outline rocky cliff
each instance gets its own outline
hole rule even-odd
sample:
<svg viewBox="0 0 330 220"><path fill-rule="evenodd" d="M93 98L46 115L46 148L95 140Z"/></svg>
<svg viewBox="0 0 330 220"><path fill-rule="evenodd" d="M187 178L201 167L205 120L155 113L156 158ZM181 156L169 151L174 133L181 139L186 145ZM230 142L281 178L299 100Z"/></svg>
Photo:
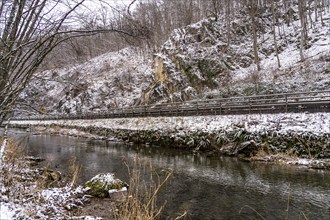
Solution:
<svg viewBox="0 0 330 220"><path fill-rule="evenodd" d="M195 24L175 30L168 41L163 45L160 52L154 55L154 80L144 92L144 103L181 101L237 95L243 95L262 94L293 91L322 90L330 87L330 60L329 39L330 31L326 28L330 25L328 13L325 24L315 20L315 29L309 35L309 40L303 51L306 60L302 62L299 55L300 37L300 29L297 12L291 8L294 20L292 24L279 23L276 27L277 33L277 43L281 68L276 59L274 39L271 26L272 22L270 14L266 11L257 17L256 22L258 33L258 53L260 60L261 71L257 71L254 61L251 25L249 18L244 12L236 15L235 19L230 21L230 33L227 29L225 17L205 19ZM285 16L284 13L277 16Z"/></svg>

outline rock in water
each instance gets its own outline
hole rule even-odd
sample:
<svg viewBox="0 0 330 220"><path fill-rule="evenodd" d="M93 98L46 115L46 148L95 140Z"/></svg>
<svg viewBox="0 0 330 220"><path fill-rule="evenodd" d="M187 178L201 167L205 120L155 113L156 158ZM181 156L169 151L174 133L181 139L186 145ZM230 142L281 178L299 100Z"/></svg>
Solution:
<svg viewBox="0 0 330 220"><path fill-rule="evenodd" d="M237 148L235 154L237 155L241 155L245 157L250 157L255 155L259 149L259 147L256 143L255 141L251 140L252 141L247 141L240 144Z"/></svg>
<svg viewBox="0 0 330 220"><path fill-rule="evenodd" d="M113 190L121 190L124 188L128 187L128 184L116 178L115 178L114 174L110 173L103 173L97 175L90 180L85 183L84 185L88 188L87 193L93 196L98 197L104 198L105 197L109 197L109 191L113 193Z"/></svg>

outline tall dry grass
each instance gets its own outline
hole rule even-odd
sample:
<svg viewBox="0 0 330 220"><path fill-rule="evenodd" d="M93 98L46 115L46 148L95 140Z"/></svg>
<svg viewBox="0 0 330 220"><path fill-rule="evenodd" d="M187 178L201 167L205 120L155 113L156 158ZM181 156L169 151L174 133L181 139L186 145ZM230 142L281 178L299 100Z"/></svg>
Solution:
<svg viewBox="0 0 330 220"><path fill-rule="evenodd" d="M18 141L9 138L7 144L4 154L4 161L0 177L0 185L2 189L1 194L1 198L5 202L22 205L22 209L18 215L20 216L24 216L24 219L35 219L40 218L40 211L45 207L51 205L39 194L42 190L63 185L69 184L73 186L76 182L79 171L79 167L77 164L75 159L72 160L70 170L72 179L68 179L67 182L60 182L61 177L59 172L51 170L48 166L43 168L34 169L31 165L31 159L27 157L26 140ZM50 216L57 214L50 212ZM62 207L58 207L59 211ZM66 214L62 213L64 217Z"/></svg>
<svg viewBox="0 0 330 220"><path fill-rule="evenodd" d="M26 146L21 142L17 142L9 137L4 153L0 179L0 183L3 187L2 195L6 197L6 200L10 201L15 202L21 201L27 194L32 194L34 193L29 191L26 189L30 187L32 183L28 180L32 178L32 174L28 173L27 171L29 168L29 163L27 163L25 159L26 153Z"/></svg>
<svg viewBox="0 0 330 220"><path fill-rule="evenodd" d="M134 161L133 169L128 168L130 177L129 190L128 188L127 198L124 203L120 205L116 215L116 219L125 220L129 220L133 219L138 220L150 220L159 219L164 208L166 204L165 202L161 205L157 204L157 198L161 190L171 177L173 173L170 171L161 176L153 172L152 166L150 163L144 164L138 159L136 157ZM185 213L179 218L183 218L187 215Z"/></svg>
<svg viewBox="0 0 330 220"><path fill-rule="evenodd" d="M81 168L77 161L76 157L72 158L70 162L69 173L70 173L69 175L71 178L70 183L70 187L73 187L77 183L80 171L80 167Z"/></svg>

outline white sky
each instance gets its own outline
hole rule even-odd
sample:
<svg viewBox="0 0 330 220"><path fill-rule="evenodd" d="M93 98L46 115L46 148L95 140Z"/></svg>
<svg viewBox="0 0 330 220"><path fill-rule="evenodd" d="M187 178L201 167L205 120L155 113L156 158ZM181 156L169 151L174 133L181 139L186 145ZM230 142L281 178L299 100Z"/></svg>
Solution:
<svg viewBox="0 0 330 220"><path fill-rule="evenodd" d="M134 1L132 0L86 0L83 4L83 5L78 8L77 9L74 13L76 15L81 18L83 17L84 19L89 20L97 18L100 20L105 17L109 22L109 18L113 17L117 13L121 12L126 11L128 6ZM138 0L132 5L130 10L134 9L134 5L135 5L140 1Z"/></svg>
<svg viewBox="0 0 330 220"><path fill-rule="evenodd" d="M98 9L98 8L103 6L104 7L109 7L109 6L117 8L128 6L133 0L86 0L84 3L84 5L92 10L94 8ZM138 1L135 2L135 3L136 4Z"/></svg>

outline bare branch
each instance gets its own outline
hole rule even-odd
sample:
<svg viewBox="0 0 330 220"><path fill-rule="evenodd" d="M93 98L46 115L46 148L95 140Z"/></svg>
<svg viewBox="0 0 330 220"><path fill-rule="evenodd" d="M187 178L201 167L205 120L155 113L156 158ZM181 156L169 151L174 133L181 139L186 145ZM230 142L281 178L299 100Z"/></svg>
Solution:
<svg viewBox="0 0 330 220"><path fill-rule="evenodd" d="M129 5L127 9L127 13L131 16L132 16L130 12L130 10L131 6L138 0L133 0Z"/></svg>

